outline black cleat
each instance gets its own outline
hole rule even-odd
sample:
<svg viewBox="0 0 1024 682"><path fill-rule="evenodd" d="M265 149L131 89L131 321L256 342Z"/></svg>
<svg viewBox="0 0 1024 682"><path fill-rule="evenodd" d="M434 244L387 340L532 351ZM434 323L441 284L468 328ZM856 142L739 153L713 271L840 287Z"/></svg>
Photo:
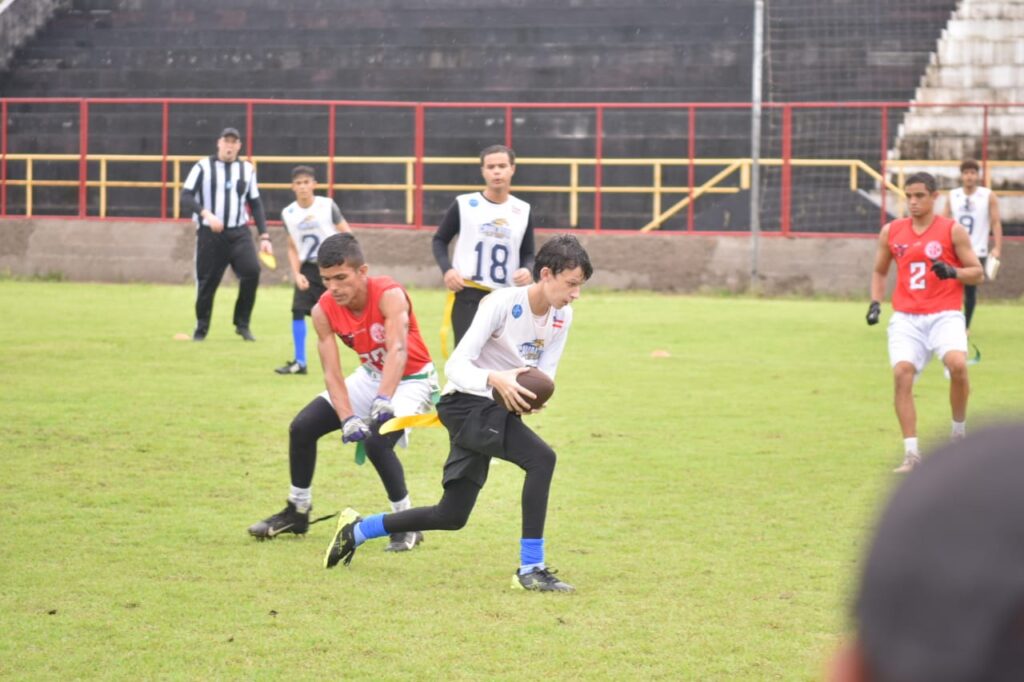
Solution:
<svg viewBox="0 0 1024 682"><path fill-rule="evenodd" d="M536 568L528 573L522 575L517 571L512 580L511 589L520 589L536 591L567 592L574 592L575 588L555 577L557 571L545 568Z"/></svg>
<svg viewBox="0 0 1024 682"><path fill-rule="evenodd" d="M342 561L348 567L356 550L356 543L354 533L355 524L363 519L355 510L347 507L341 514L337 523L335 534L328 548L324 558L324 567L328 569L332 568Z"/></svg>
<svg viewBox="0 0 1024 682"><path fill-rule="evenodd" d="M286 375L299 374L303 375L307 374L307 367L295 360L289 360L281 367L274 369L275 372L281 375Z"/></svg>
<svg viewBox="0 0 1024 682"><path fill-rule="evenodd" d="M244 341L251 342L257 341L256 340L248 326L236 326L235 333L242 337Z"/></svg>
<svg viewBox="0 0 1024 682"><path fill-rule="evenodd" d="M390 535L390 543L385 547L385 551L392 552L403 552L412 550L419 544L423 542L424 538L423 534L417 531L402 533L394 533Z"/></svg>
<svg viewBox="0 0 1024 682"><path fill-rule="evenodd" d="M193 333L191 340L195 342L199 342L204 341L207 335L207 330L197 328Z"/></svg>
<svg viewBox="0 0 1024 682"><path fill-rule="evenodd" d="M332 514L310 521L310 514L311 508L301 513L291 501L287 501L286 507L280 512L250 526L248 530L249 534L259 540L272 539L282 533L290 533L301 536L306 534L310 525L332 518L337 514Z"/></svg>
<svg viewBox="0 0 1024 682"><path fill-rule="evenodd" d="M249 534L261 540L272 539L282 533L292 533L298 535L304 535L308 530L309 524L309 510L301 513L292 502L288 501L286 507L280 512L250 526L248 530Z"/></svg>

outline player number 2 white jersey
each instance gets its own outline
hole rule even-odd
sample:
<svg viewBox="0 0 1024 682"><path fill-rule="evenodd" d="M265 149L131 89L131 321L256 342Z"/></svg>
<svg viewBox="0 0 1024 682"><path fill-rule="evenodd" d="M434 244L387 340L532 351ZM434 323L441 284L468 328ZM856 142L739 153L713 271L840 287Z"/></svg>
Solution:
<svg viewBox="0 0 1024 682"><path fill-rule="evenodd" d="M949 198L952 217L959 223L964 226L970 235L972 245L975 252L979 257L987 257L990 232L989 206L991 193L990 188L978 186L972 194L967 195L962 187L954 189L950 192Z"/></svg>
<svg viewBox="0 0 1024 682"><path fill-rule="evenodd" d="M300 262L316 262L319 246L328 237L337 233L335 224L340 221L340 212L332 198L321 196L315 196L312 205L304 209L295 202L290 203L282 212L282 219L289 235L298 250Z"/></svg>
<svg viewBox="0 0 1024 682"><path fill-rule="evenodd" d="M448 380L443 393L461 392L487 397L491 397L491 387L486 383L489 372L525 367L536 367L554 379L572 320L572 308L568 305L558 310L551 308L539 320L531 311L528 296L529 286L506 288L492 292L482 299L471 325L452 354L445 369Z"/></svg>
<svg viewBox="0 0 1024 682"><path fill-rule="evenodd" d="M453 255L453 266L464 278L494 289L511 286L513 272L520 267L519 254L522 241L529 221L530 205L511 195L503 204L496 204L484 198L481 191L457 196L460 220L460 229Z"/></svg>

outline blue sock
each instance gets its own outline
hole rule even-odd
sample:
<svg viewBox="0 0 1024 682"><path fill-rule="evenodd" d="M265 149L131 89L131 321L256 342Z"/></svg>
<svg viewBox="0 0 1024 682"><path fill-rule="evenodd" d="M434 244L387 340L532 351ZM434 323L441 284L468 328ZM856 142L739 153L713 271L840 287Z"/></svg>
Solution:
<svg viewBox="0 0 1024 682"><path fill-rule="evenodd" d="M304 366L307 364L305 343L306 337L306 323L304 318L292 321L292 332L295 350L295 361Z"/></svg>
<svg viewBox="0 0 1024 682"><path fill-rule="evenodd" d="M521 565L519 571L521 575L529 572L535 568L544 568L544 538L521 538L520 545Z"/></svg>
<svg viewBox="0 0 1024 682"><path fill-rule="evenodd" d="M385 514L375 514L365 518L354 527L354 534L357 547L367 540L385 536L389 534L384 528L383 521Z"/></svg>

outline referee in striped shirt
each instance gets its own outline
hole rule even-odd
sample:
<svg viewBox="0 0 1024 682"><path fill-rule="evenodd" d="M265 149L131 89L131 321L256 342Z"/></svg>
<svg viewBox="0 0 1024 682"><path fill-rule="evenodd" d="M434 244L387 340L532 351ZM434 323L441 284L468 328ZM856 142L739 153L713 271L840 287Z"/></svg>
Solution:
<svg viewBox="0 0 1024 682"><path fill-rule="evenodd" d="M234 313L235 332L247 341L255 341L250 329L250 320L260 276L260 269L248 224L250 210L260 236L260 251L270 254L273 252L253 165L238 158L242 143L238 129L229 126L222 131L217 142L217 154L200 160L192 168L184 183L181 198L184 209L192 211L197 227L197 238L195 260L197 295L195 309L197 321L192 341L203 341L208 333L214 297L226 268L230 265L240 283Z"/></svg>

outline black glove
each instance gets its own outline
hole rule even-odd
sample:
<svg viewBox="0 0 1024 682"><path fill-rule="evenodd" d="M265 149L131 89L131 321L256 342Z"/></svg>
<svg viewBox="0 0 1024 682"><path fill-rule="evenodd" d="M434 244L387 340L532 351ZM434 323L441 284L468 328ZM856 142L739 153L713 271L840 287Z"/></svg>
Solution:
<svg viewBox="0 0 1024 682"><path fill-rule="evenodd" d="M956 268L946 262L933 259L931 269L940 279L955 279L957 276Z"/></svg>
<svg viewBox="0 0 1024 682"><path fill-rule="evenodd" d="M871 301L868 312L866 316L867 325L876 325L879 321L881 310L879 301Z"/></svg>

